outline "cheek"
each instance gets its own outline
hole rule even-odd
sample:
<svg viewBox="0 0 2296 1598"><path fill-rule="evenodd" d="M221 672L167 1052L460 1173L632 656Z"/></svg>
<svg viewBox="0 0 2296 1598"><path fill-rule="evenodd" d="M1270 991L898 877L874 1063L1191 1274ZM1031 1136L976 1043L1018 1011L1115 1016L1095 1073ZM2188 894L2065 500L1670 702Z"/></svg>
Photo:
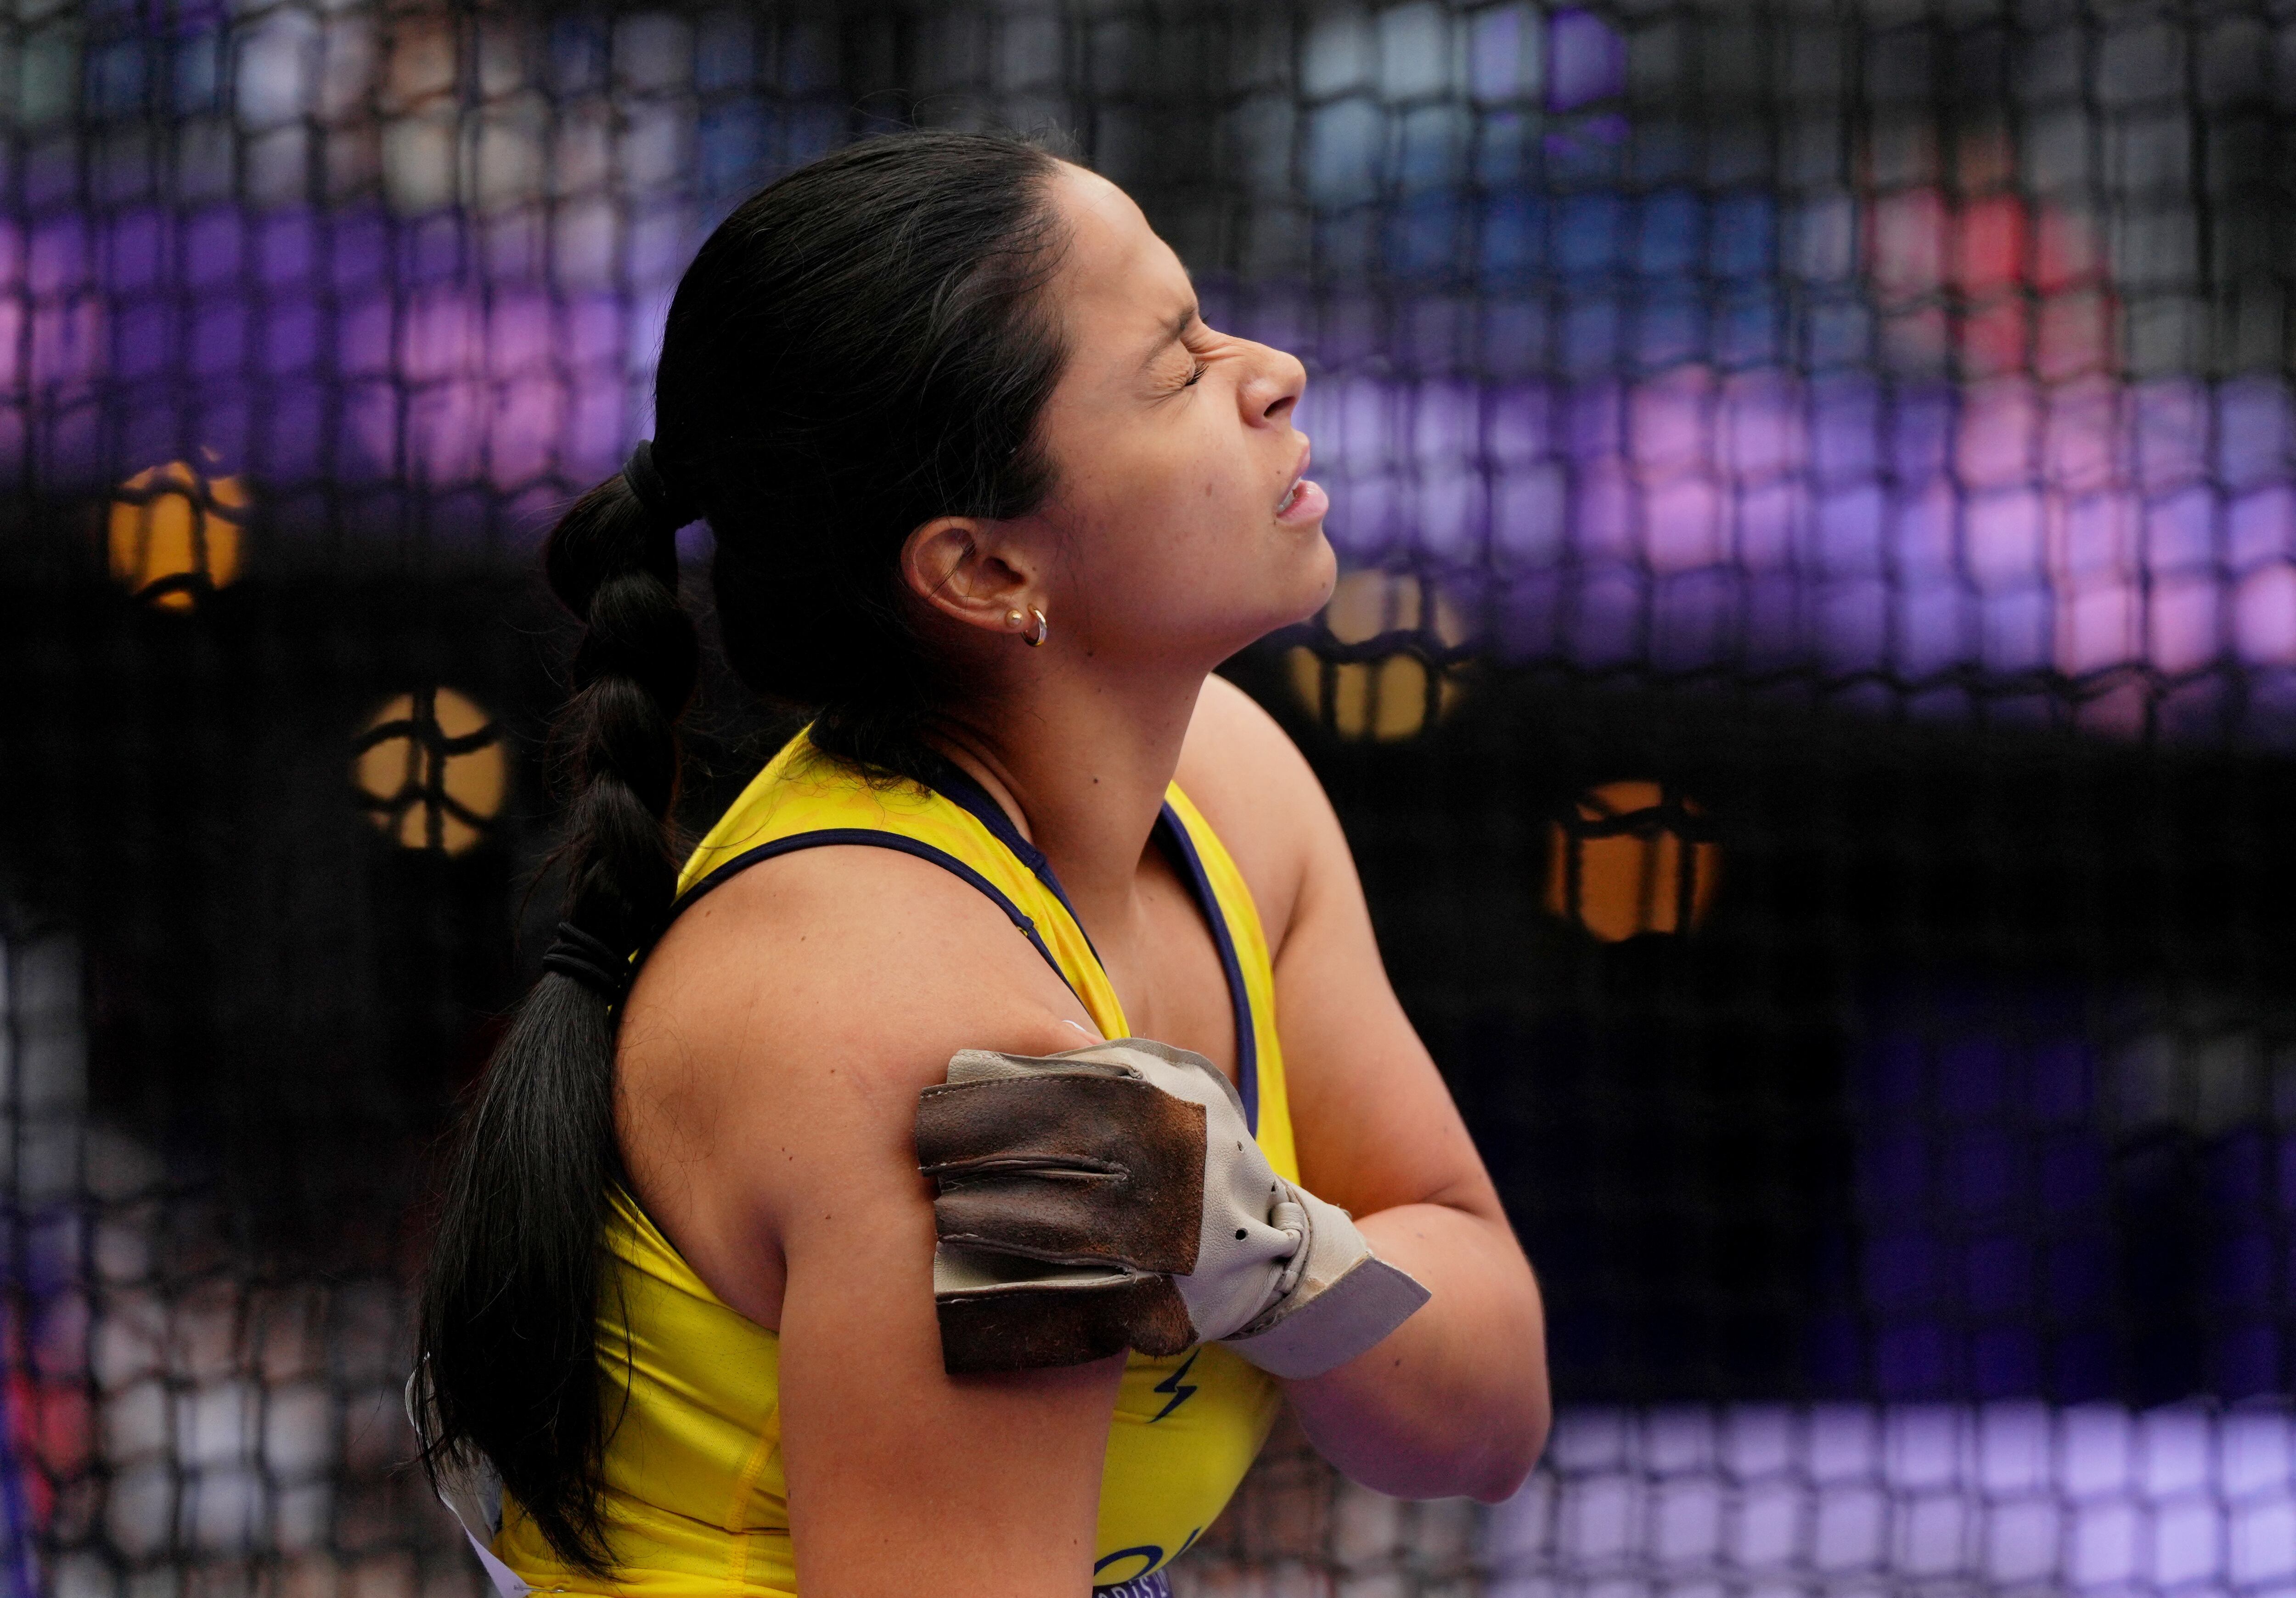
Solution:
<svg viewBox="0 0 2296 1598"><path fill-rule="evenodd" d="M1070 569L1085 586L1108 592L1169 593L1200 588L1236 597L1264 592L1271 562L1288 566L1312 553L1295 534L1286 539L1272 521L1277 486L1234 427L1222 429L1209 413L1184 426L1134 429L1130 437L1105 441L1061 497L1071 529Z"/></svg>
<svg viewBox="0 0 2296 1598"><path fill-rule="evenodd" d="M1072 504L1078 523L1098 558L1088 564L1119 567L1144 578L1158 567L1200 564L1235 540L1239 507L1247 502L1235 471L1207 449L1141 449L1108 461L1080 483Z"/></svg>

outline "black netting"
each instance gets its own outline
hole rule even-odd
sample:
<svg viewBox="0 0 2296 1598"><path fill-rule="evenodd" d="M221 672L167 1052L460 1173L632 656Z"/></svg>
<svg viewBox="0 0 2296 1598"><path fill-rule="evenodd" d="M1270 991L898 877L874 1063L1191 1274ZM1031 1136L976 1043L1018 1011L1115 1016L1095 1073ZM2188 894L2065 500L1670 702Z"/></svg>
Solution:
<svg viewBox="0 0 2296 1598"><path fill-rule="evenodd" d="M2276 0L1471 4L14 4L0 41L0 1050L7 1250L0 1505L10 1582L79 1598L473 1592L476 1569L413 1478L396 1403L426 1149L545 941L549 795L540 750L566 644L531 569L541 530L644 433L662 311L693 245L743 193L844 139L906 123L1044 128L1133 192L1192 267L1212 321L1297 350L1345 579L1326 615L1231 666L1301 739L1348 822L1398 989L1452 1083L1546 1285L1562 1423L1548 1466L1510 1506L1398 1506L1338 1485L1289 1434L1180 1575L1200 1591L2241 1590L2296 1585L2296 453L2289 288L2296 18ZM713 677L697 716L689 815L704 820L783 731Z"/></svg>

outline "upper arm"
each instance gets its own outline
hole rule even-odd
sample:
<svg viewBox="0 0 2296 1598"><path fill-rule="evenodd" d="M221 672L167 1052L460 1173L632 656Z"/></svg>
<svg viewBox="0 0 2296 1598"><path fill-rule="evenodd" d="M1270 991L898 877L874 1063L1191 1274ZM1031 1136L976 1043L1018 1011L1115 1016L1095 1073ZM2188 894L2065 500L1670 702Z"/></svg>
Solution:
<svg viewBox="0 0 2296 1598"><path fill-rule="evenodd" d="M931 1189L917 1171L913 1136L919 1089L941 1080L950 1054L968 1046L1047 1053L1086 1042L1073 1001L1026 941L979 894L936 867L885 850L812 850L747 872L686 914L650 964L626 1030L623 1120L636 1182L706 1241L717 1287L750 1261L779 1281L780 1421L795 1555L808 1594L911 1588L957 1594L1070 1594L1088 1587L1100 1474L1119 1362L991 1379L944 1374L931 1289Z"/></svg>
<svg viewBox="0 0 2296 1598"><path fill-rule="evenodd" d="M1278 1028L1302 1182L1316 1193L1361 1215L1416 1201L1442 1203L1496 1221L1504 1210L1447 1087L1389 983L1350 850L1329 799L1307 761L1274 720L1234 686L1214 678L1201 702L1180 778L1237 859L1260 910L1273 958Z"/></svg>

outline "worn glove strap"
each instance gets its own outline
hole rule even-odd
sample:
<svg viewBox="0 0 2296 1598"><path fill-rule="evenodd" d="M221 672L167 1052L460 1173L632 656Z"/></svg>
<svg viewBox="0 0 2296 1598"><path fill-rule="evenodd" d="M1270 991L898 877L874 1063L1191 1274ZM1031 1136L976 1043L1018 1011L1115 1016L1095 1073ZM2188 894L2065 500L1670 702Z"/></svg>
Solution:
<svg viewBox="0 0 2296 1598"><path fill-rule="evenodd" d="M1294 1379L1319 1374L1357 1356L1398 1327L1430 1298L1427 1289L1406 1273L1375 1256L1346 1211L1287 1182L1290 1202L1297 1207L1308 1235L1275 1304L1223 1341L1243 1358L1281 1378Z"/></svg>
<svg viewBox="0 0 2296 1598"><path fill-rule="evenodd" d="M1157 1356L1181 1352L1196 1340L1185 1306L1169 1276L1111 1268L1050 1267L1019 1257L943 1246L936 1251L934 1268L936 1306L946 1371L952 1375L1063 1366L1090 1362L1131 1348Z"/></svg>
<svg viewBox="0 0 2296 1598"><path fill-rule="evenodd" d="M936 1228L944 1244L985 1247L1050 1263L1126 1264L1144 1273L1185 1273L1196 1265L1204 1179L1206 1112L1137 1078L1068 1071L930 1087L921 1093L916 1139L921 1171L937 1182Z"/></svg>

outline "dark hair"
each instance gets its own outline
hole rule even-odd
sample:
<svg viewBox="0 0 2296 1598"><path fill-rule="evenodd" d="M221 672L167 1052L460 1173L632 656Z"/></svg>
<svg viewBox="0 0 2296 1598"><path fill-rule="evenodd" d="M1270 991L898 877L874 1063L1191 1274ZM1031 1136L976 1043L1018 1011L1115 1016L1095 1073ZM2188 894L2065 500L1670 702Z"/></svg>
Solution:
<svg viewBox="0 0 2296 1598"><path fill-rule="evenodd" d="M913 529L939 515L1021 515L1040 502L1051 482L1036 424L1066 357L1041 295L1062 243L1047 188L1058 162L1036 144L987 136L920 132L857 143L785 177L745 202L709 237L685 274L668 312L657 377L653 498L672 489L679 511L649 511L620 474L586 493L550 534L545 564L553 590L586 623L559 735L573 785L561 858L576 942L627 954L660 933L677 869L668 821L679 770L675 726L696 681L696 633L679 601L673 523L694 507L715 532L713 587L729 663L754 692L816 710L813 737L827 753L882 772L922 776L922 725L951 685L914 630L897 556ZM578 960L546 971L520 1007L465 1111L449 1169L420 1311L423 1462L434 1480L482 1454L567 1564L599 1576L611 1569L601 1476L610 1418L599 1363L603 1225L620 1164L611 1111L618 1007Z"/></svg>

